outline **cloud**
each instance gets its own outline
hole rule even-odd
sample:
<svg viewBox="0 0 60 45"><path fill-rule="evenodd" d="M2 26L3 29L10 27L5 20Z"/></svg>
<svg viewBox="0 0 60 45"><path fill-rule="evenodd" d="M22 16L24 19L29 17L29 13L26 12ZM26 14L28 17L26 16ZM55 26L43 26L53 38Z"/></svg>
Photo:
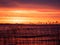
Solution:
<svg viewBox="0 0 60 45"><path fill-rule="evenodd" d="M41 6L46 8L46 5L48 8L50 6L56 8L56 9L59 9L60 8L59 4L60 5L60 0L0 0L0 7L21 7L21 6L24 7L24 6L28 8L28 7L33 7L34 8L34 5L39 5L37 7L41 7ZM29 6L28 6L29 3ZM30 4L32 4L30 5ZM35 7L36 7L36 6Z"/></svg>

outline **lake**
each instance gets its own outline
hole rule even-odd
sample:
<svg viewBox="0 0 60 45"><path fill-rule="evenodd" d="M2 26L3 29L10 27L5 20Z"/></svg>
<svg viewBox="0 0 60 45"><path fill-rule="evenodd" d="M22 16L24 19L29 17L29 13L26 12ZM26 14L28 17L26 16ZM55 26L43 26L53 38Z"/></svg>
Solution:
<svg viewBox="0 0 60 45"><path fill-rule="evenodd" d="M3 45L59 45L60 39L60 24L0 24L0 44Z"/></svg>

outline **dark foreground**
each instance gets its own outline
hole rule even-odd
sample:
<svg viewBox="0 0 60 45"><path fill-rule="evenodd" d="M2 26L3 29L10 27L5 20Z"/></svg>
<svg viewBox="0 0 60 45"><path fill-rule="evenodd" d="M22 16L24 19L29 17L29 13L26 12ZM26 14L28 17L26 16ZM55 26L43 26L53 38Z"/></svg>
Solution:
<svg viewBox="0 0 60 45"><path fill-rule="evenodd" d="M46 24L38 25L24 24L0 24L0 45L60 45L59 41L60 43L60 24Z"/></svg>

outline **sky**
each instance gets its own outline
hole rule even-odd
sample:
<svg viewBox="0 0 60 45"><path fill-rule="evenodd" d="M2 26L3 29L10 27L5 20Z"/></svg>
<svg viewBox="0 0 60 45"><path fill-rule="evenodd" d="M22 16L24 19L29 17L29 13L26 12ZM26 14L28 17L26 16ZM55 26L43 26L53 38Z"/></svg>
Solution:
<svg viewBox="0 0 60 45"><path fill-rule="evenodd" d="M0 23L33 23L46 22L53 22L57 21L60 22L60 0L0 0Z"/></svg>

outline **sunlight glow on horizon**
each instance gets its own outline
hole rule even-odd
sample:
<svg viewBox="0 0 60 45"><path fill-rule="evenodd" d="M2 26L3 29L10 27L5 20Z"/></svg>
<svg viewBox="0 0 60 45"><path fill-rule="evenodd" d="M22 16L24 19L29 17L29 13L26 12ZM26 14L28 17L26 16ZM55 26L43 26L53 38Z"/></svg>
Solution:
<svg viewBox="0 0 60 45"><path fill-rule="evenodd" d="M35 10L1 10L0 13L0 23L23 23L27 24L28 23L32 23L45 22L52 21L50 22L59 21L60 19L60 18L58 18L60 14L60 12L59 11L55 12L50 11L52 12L43 12ZM55 17L54 18L54 16L55 16ZM58 17L57 18L57 16L58 16Z"/></svg>
<svg viewBox="0 0 60 45"><path fill-rule="evenodd" d="M23 17L0 17L0 23L6 23L17 24L15 23L22 24L20 23L25 24L31 24L29 23L38 24L40 22L44 22L45 23L49 21L49 18L47 21L45 18L45 22L43 18L42 20L40 19L33 18ZM50 22L53 22L51 19Z"/></svg>
<svg viewBox="0 0 60 45"><path fill-rule="evenodd" d="M21 23L26 24L30 22L33 22L33 19L32 18L20 17L0 17L0 23L13 23L11 24L19 23L20 24Z"/></svg>

